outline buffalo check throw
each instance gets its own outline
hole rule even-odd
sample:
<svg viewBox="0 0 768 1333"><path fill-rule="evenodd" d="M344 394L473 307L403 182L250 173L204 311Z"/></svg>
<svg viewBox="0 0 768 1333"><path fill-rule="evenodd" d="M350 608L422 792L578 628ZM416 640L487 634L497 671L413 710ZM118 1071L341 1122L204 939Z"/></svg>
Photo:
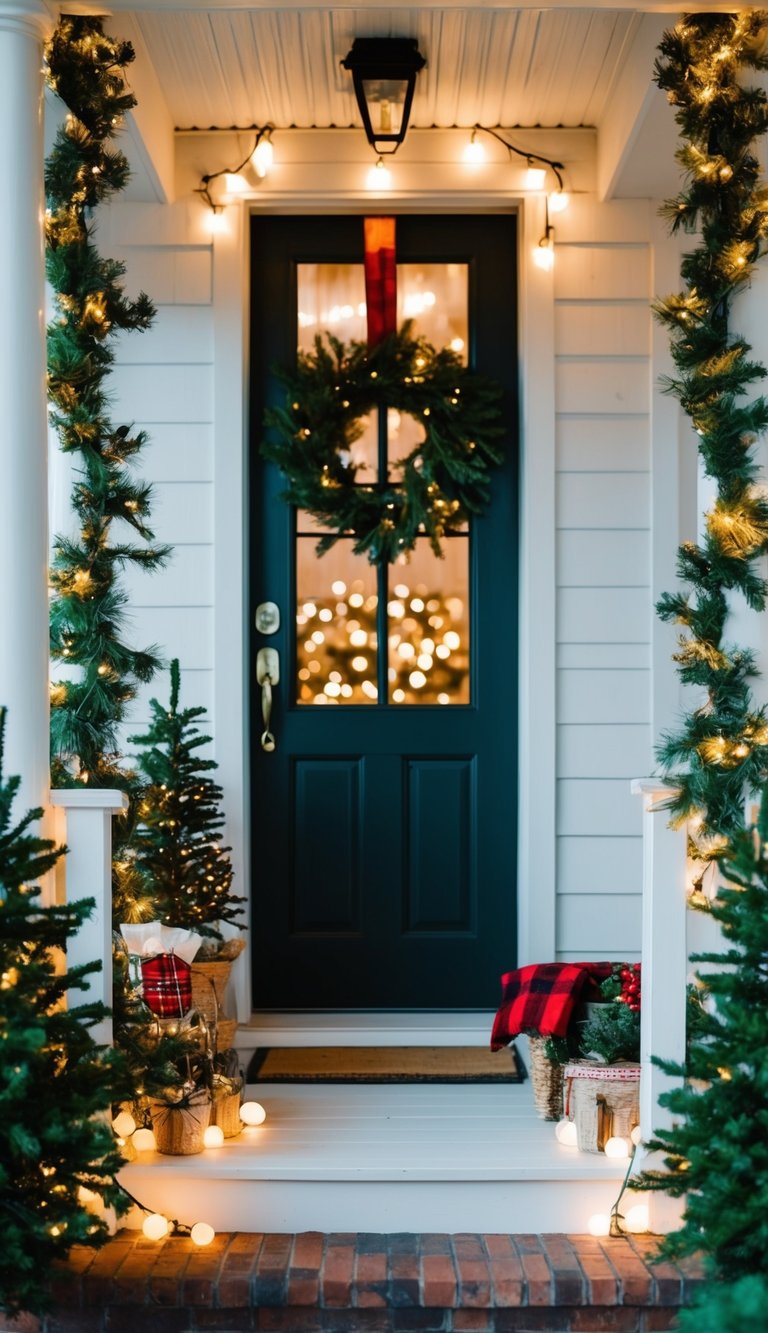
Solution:
<svg viewBox="0 0 768 1333"><path fill-rule="evenodd" d="M495 1017L491 1039L491 1050L502 1050L518 1034L525 1032L546 1036L566 1036L577 1003L600 999L599 985L611 974L613 964L609 962L531 965L502 975L502 1003Z"/></svg>

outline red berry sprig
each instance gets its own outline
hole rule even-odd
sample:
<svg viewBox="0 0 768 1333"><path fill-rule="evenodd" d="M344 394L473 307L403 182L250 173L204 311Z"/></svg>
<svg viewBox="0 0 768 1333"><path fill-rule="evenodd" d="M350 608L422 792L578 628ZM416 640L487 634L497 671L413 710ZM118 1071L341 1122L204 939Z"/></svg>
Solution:
<svg viewBox="0 0 768 1333"><path fill-rule="evenodd" d="M641 1007L641 963L626 964L620 971L621 993L617 998L619 1002L627 1005L632 1012L639 1012Z"/></svg>

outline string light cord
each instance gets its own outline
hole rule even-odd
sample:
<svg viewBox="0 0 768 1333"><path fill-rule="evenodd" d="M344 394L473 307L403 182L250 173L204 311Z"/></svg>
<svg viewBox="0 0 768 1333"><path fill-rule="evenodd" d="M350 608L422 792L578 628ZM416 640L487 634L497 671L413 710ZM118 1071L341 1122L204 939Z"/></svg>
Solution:
<svg viewBox="0 0 768 1333"><path fill-rule="evenodd" d="M611 1209L609 1235L614 1238L623 1237L628 1234L627 1230L622 1226L623 1216L619 1211L620 1204L629 1182L635 1162L639 1144L635 1145L629 1160L625 1176L618 1195Z"/></svg>
<svg viewBox="0 0 768 1333"><path fill-rule="evenodd" d="M514 155L526 160L529 165L533 162L540 162L550 168L555 176L558 190L562 190L564 186L563 173L565 169L563 163L549 158L543 155L519 148L494 129L476 123L473 127L473 134L481 131L491 136L506 147L510 156Z"/></svg>
<svg viewBox="0 0 768 1333"><path fill-rule="evenodd" d="M276 127L269 121L266 125L257 129L253 144L243 160L238 166L232 167L227 166L214 173L209 173L202 176L200 186L195 190L214 212L218 212L222 206L216 203L210 193L210 183L225 175L237 175L245 168L256 152L260 143L271 140L271 136Z"/></svg>

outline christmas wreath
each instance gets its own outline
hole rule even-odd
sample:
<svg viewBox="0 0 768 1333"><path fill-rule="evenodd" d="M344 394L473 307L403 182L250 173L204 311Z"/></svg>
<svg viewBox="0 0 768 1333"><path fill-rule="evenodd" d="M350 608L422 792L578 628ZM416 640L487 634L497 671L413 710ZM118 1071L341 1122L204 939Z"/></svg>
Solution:
<svg viewBox="0 0 768 1333"><path fill-rule="evenodd" d="M271 430L261 452L277 464L289 482L282 498L310 514L327 529L318 542L318 554L324 554L344 533L353 535L355 553L366 553L371 563L388 560L413 549L418 537L426 534L436 555L442 555L440 538L460 529L471 514L480 514L490 498L489 467L503 459L499 385L468 370L451 349L437 350L406 325L373 347L361 342L343 343L329 334L315 338L314 353L300 353L295 370L277 372L287 388L286 405L266 411L266 426ZM389 480L365 480L364 467L352 461L350 449L363 432L362 419L379 406L409 414L422 424L425 438L405 456L392 464Z"/></svg>

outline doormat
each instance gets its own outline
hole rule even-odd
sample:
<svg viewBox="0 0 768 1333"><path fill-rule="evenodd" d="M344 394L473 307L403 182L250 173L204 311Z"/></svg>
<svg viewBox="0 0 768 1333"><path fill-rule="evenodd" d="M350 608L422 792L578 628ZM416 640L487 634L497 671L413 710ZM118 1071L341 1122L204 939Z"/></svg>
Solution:
<svg viewBox="0 0 768 1333"><path fill-rule="evenodd" d="M338 1083L522 1083L527 1072L513 1046L494 1053L483 1047L428 1047L416 1046L386 1047L309 1047L261 1048L255 1052L248 1069L247 1082Z"/></svg>

